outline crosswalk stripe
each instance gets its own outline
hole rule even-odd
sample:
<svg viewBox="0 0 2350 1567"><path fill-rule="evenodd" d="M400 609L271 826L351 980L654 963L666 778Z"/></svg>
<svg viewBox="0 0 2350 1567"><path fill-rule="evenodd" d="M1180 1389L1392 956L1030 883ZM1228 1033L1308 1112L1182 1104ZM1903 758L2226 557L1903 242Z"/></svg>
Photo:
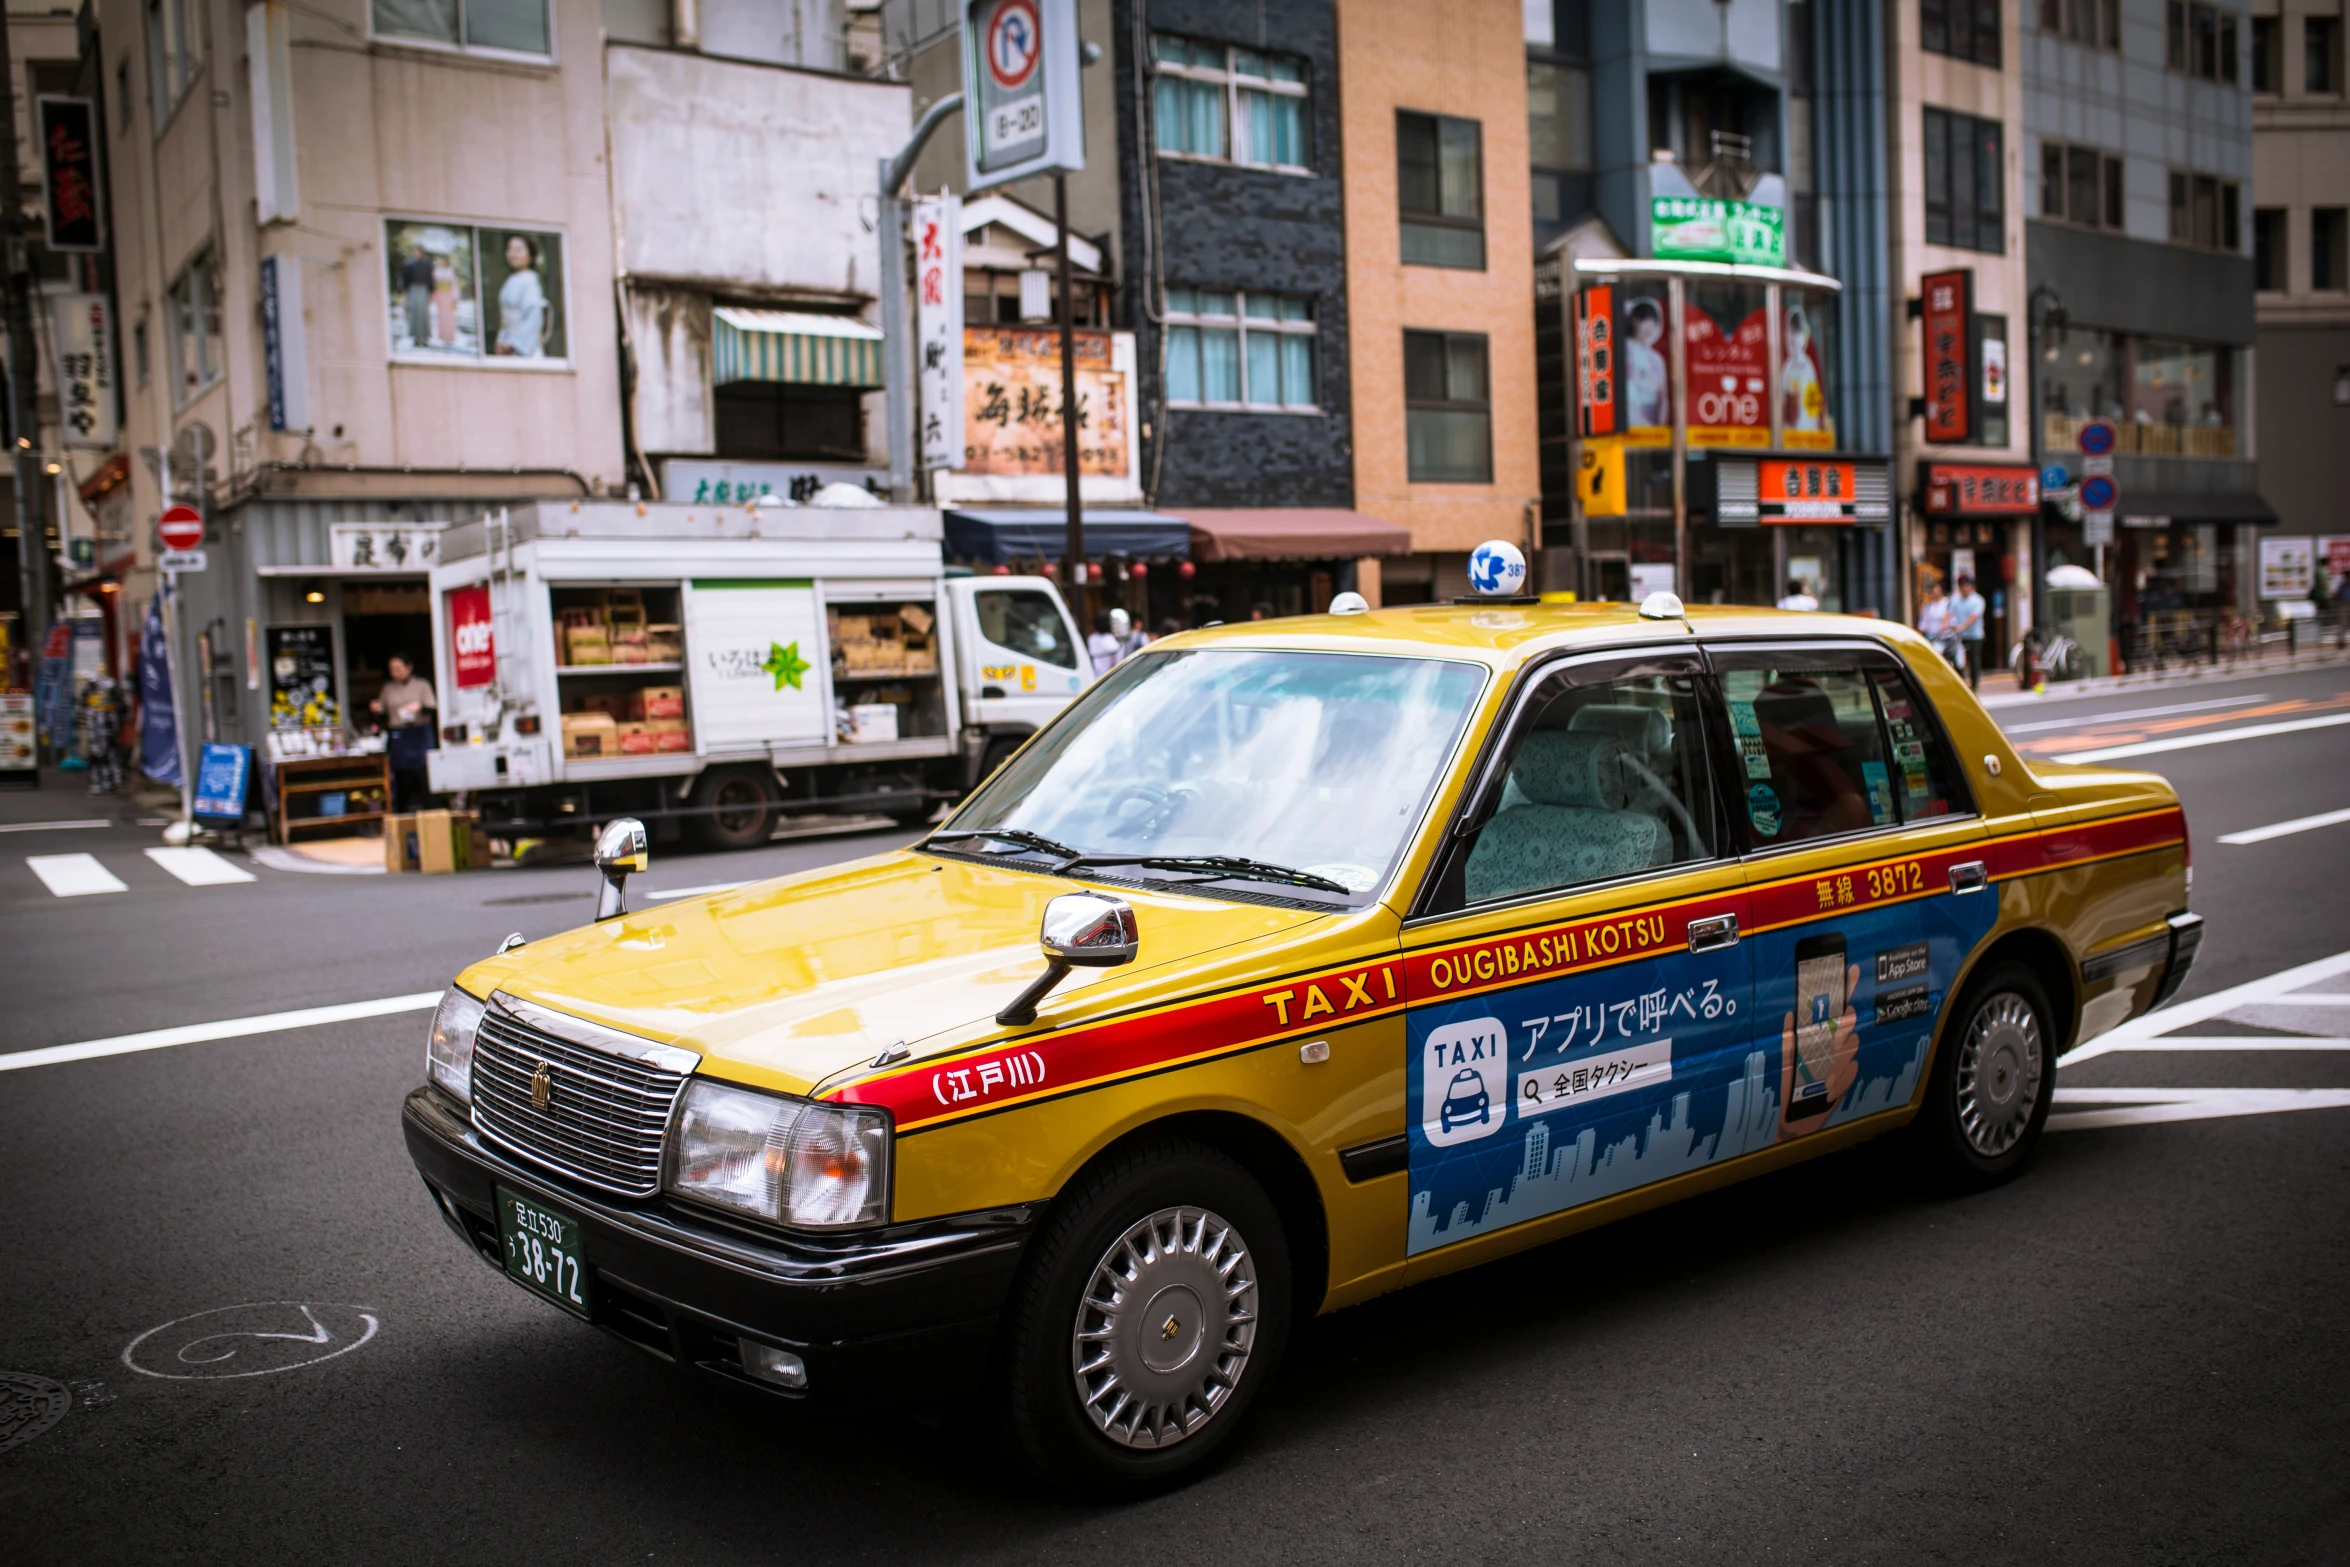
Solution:
<svg viewBox="0 0 2350 1567"><path fill-rule="evenodd" d="M2127 1106L2052 1114L2046 1124L2048 1131L2087 1130L2313 1109L2350 1107L2350 1089L2058 1089L2053 1096L2056 1104L2083 1103Z"/></svg>
<svg viewBox="0 0 2350 1567"><path fill-rule="evenodd" d="M256 881L255 875L224 859L208 847L151 847L144 851L147 857L182 882L191 886L220 885Z"/></svg>
<svg viewBox="0 0 2350 1567"><path fill-rule="evenodd" d="M91 853L53 854L28 857L26 863L56 897L71 897L122 892L127 890L126 884L105 869Z"/></svg>

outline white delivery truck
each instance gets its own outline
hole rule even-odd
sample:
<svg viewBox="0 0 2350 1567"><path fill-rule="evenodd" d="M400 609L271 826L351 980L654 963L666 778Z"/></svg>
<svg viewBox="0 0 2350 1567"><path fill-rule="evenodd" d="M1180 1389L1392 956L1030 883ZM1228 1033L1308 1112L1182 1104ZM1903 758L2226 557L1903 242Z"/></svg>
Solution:
<svg viewBox="0 0 2350 1567"><path fill-rule="evenodd" d="M446 530L431 581L441 744L428 761L432 789L463 793L493 835L541 836L633 814L665 839L684 833L712 848L765 842L778 814L884 814L911 824L966 792L1091 681L1082 637L1049 578L948 575L939 512L921 508L717 507L582 500L516 506Z"/></svg>

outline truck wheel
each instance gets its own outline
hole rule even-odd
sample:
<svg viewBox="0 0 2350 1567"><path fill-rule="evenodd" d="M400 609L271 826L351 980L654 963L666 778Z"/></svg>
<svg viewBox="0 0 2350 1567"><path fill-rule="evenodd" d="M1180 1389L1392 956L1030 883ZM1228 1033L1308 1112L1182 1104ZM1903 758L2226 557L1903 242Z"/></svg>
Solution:
<svg viewBox="0 0 2350 1567"><path fill-rule="evenodd" d="M2029 1159L2043 1132L2053 1097L2056 1036L2052 1011L2037 976L2022 963L1999 963L1973 978L1949 1015L1923 1107L1910 1130L1915 1151L1935 1184L1960 1191L1988 1189L2013 1177Z"/></svg>
<svg viewBox="0 0 2350 1567"><path fill-rule="evenodd" d="M717 770L704 773L695 783L688 803L705 813L690 817L692 837L702 848L713 850L739 850L765 844L773 830L776 816L777 791L772 780L756 771Z"/></svg>
<svg viewBox="0 0 2350 1567"><path fill-rule="evenodd" d="M1115 1155L1056 1203L1008 1303L996 1370L997 1403L1021 1464L1045 1482L1101 1494L1132 1495L1164 1487L1199 1469L1241 1429L1250 1405L1274 1372L1285 1342L1291 1304L1289 1251L1280 1219L1259 1185L1234 1161L1202 1145L1168 1138Z"/></svg>

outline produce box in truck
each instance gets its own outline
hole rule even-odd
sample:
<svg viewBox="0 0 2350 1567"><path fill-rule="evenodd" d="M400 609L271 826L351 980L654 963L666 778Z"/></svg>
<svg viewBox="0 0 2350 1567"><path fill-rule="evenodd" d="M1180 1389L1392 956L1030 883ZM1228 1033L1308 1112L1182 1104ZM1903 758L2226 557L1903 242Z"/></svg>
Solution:
<svg viewBox="0 0 2350 1567"><path fill-rule="evenodd" d="M948 576L938 512L920 508L723 508L585 501L518 506L448 530L432 578L442 734L428 767L435 792L461 792L494 837L544 836L632 814L665 839L683 833L713 848L765 842L779 814L884 814L911 824L958 798L1079 692L1089 677L1075 625L1048 579Z"/></svg>

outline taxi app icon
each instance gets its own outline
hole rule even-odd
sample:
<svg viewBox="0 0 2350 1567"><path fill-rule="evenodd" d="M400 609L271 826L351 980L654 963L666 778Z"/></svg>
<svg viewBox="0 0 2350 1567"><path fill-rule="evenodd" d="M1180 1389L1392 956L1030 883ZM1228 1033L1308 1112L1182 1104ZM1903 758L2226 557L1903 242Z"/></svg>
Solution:
<svg viewBox="0 0 2350 1567"><path fill-rule="evenodd" d="M1454 1077L1440 1111L1440 1126L1448 1134L1457 1126L1472 1122L1483 1124L1490 1120L1490 1097L1480 1075L1474 1069L1463 1068Z"/></svg>
<svg viewBox="0 0 2350 1567"><path fill-rule="evenodd" d="M1507 1121L1510 1076L1506 1025L1498 1017L1486 1016L1458 1020L1432 1029L1420 1047L1421 1131L1431 1146L1441 1147L1485 1138L1502 1131Z"/></svg>

